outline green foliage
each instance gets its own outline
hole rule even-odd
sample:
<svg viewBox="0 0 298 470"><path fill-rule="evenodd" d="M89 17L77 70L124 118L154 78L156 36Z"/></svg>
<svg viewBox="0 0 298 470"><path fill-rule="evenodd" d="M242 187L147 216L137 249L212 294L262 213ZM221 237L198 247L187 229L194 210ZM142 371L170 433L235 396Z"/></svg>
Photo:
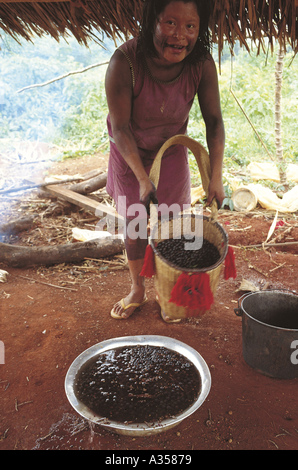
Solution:
<svg viewBox="0 0 298 470"><path fill-rule="evenodd" d="M252 161L262 161L270 159L264 147L265 146L273 157L275 157L275 123L274 119L275 93L275 54L267 57L264 53L257 56L253 52L249 55L246 51L240 50L232 60L225 54L226 59L222 62L219 80L222 110L225 126L226 135L225 158L225 168L243 168ZM298 161L298 135L297 130L298 89L295 84L298 71L298 58L293 59L293 53L289 51L284 60L284 66L282 96L282 122L284 155L288 163ZM205 144L204 126L198 103L194 103L189 124L190 134ZM242 107L243 111L231 93L231 87ZM257 136L252 126L257 130L260 140Z"/></svg>
<svg viewBox="0 0 298 470"><path fill-rule="evenodd" d="M61 138L60 143L63 144L63 135L68 140L70 140L74 146L85 150L85 152L94 152L107 141L107 137L106 120L108 112L103 81L98 79L98 72L90 72L87 78L85 77L83 89L80 92L80 102L69 106L64 115L64 121L61 130ZM78 76L71 85L65 92L71 96L73 92L74 88L79 89L81 80Z"/></svg>
<svg viewBox="0 0 298 470"><path fill-rule="evenodd" d="M104 88L104 78L105 68L101 67L57 81L44 87L36 88L17 93L19 89L37 83L42 83L67 73L108 59L115 47L107 41L107 51L95 43L90 44L90 48L78 45L74 39L58 43L51 38L35 39L34 44L25 43L20 46L9 38L5 38L0 50L0 139L40 140L65 146L67 156L94 152L98 149L108 149L104 145L107 140L106 119L108 112ZM234 57L231 61L228 50L224 51L219 78L221 102L226 134L225 161L226 178L229 171L242 170L252 161L262 161L270 159L264 147L265 145L274 158L275 153L274 118L275 84L275 54L271 55L248 53L237 46ZM297 86L298 64L297 58L293 59L293 53L289 51L284 61L282 97L282 121L284 154L286 162L298 162L298 136L297 129L298 90ZM205 125L196 99L190 114L188 134L206 146ZM190 157L190 166L194 185L198 184L200 180L195 160ZM231 93L231 87L251 122L251 125ZM262 144L251 126L254 126L262 140Z"/></svg>

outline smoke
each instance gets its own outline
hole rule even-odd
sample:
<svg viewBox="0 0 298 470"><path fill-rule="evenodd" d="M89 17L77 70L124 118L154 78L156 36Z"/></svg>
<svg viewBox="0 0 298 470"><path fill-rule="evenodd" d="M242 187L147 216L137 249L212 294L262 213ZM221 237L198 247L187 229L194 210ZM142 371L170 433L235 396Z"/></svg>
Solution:
<svg viewBox="0 0 298 470"><path fill-rule="evenodd" d="M96 69L57 81L41 88L29 89L20 93L17 91L25 87L42 83L63 75L109 59L115 47L111 40L104 41L105 49L95 42L86 47L78 44L74 39L70 38L67 43L63 40L58 43L50 37L34 38L34 44L24 41L21 46L8 36L3 35L0 39L0 202L0 224L7 219L15 203L19 203L26 193L22 191L9 192L10 189L20 188L39 182L54 161L61 159L67 150L79 142L88 140L88 125L81 116L81 107L88 97L91 84L90 74L97 73L97 80L101 73ZM86 125L80 135L80 125ZM95 92L95 107L97 97Z"/></svg>

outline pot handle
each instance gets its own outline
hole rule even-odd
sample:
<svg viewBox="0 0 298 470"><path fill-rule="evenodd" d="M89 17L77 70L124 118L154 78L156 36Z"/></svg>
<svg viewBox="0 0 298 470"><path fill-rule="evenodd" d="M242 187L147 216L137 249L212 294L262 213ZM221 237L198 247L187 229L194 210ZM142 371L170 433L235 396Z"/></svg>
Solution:
<svg viewBox="0 0 298 470"><path fill-rule="evenodd" d="M234 309L234 311L237 316L241 316L243 315L243 311L240 305L241 300L248 295L249 295L249 291L248 293L244 293L238 300L238 307Z"/></svg>

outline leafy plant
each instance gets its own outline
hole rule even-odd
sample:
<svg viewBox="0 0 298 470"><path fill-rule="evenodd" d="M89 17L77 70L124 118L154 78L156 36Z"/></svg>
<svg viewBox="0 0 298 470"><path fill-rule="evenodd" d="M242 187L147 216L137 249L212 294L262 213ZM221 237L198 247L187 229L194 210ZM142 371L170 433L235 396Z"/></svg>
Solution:
<svg viewBox="0 0 298 470"><path fill-rule="evenodd" d="M108 149L107 142L106 120L108 111L104 87L104 68L100 67L55 82L49 85L17 93L20 88L52 79L74 70L108 59L114 49L114 45L107 42L108 52L95 43L88 48L78 45L74 39L70 39L68 44L64 42L58 43L51 38L35 39L34 44L26 43L20 46L7 37L0 46L0 139L39 140L57 144L64 147L66 156L79 155ZM226 139L224 169L227 182L232 172L243 172L251 161L270 161L267 151L275 156L274 121L274 79L275 55L248 53L236 46L234 58L231 60L228 49L224 51L219 78L222 111L225 124ZM297 125L298 91L296 80L298 73L298 58L293 59L293 53L288 51L284 60L283 84L282 91L283 111L282 120L284 157L286 162L294 163L298 161L298 134L296 130ZM205 127L198 103L195 99L189 119L188 134L206 146ZM199 185L200 177L195 160L191 157L190 164L193 185ZM238 101L232 95L231 88ZM252 126L257 130L258 137Z"/></svg>

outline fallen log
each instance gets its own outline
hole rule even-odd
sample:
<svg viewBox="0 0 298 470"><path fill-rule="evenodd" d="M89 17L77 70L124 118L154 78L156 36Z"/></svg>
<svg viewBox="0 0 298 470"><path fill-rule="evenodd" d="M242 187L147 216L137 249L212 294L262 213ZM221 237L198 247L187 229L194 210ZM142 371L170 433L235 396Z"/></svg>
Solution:
<svg viewBox="0 0 298 470"><path fill-rule="evenodd" d="M48 182L38 183L34 183L18 187L9 188L4 190L0 190L0 195L9 193L13 192L17 192L21 191L30 190L41 188L41 189L46 187L46 186L50 184L53 185L58 185L65 184L70 182L77 181L82 179L82 177L72 177L74 178L69 178L65 180Z"/></svg>
<svg viewBox="0 0 298 470"><path fill-rule="evenodd" d="M85 181L76 184L70 185L69 189L80 194L89 194L105 187L107 182L107 173L105 173L89 179L87 182Z"/></svg>
<svg viewBox="0 0 298 470"><path fill-rule="evenodd" d="M115 239L107 238L103 240L95 240L62 245L41 247L33 247L19 246L0 243L0 261L7 266L20 268L39 265L40 266L46 266L64 263L77 263L82 261L86 258L90 258L99 259L115 255L121 253L124 249L124 244L122 239Z"/></svg>
<svg viewBox="0 0 298 470"><path fill-rule="evenodd" d="M100 170L94 169L82 176L78 176L70 177L65 179L57 180L53 180L52 182L32 183L22 186L9 188L4 190L0 190L0 195L9 193L14 192L37 189L42 189L49 185L63 185L77 181L82 181L77 185L75 184L70 187L73 188L77 187L79 190L72 189L77 192L86 191L81 194L86 194L97 190L102 188L106 185L107 177L107 173L101 173ZM90 179L90 191L89 186L87 182L85 181Z"/></svg>
<svg viewBox="0 0 298 470"><path fill-rule="evenodd" d="M34 225L34 221L38 216L37 214L33 214L33 215L22 217L0 225L0 234L8 234L6 235L16 234L23 231L28 230Z"/></svg>

